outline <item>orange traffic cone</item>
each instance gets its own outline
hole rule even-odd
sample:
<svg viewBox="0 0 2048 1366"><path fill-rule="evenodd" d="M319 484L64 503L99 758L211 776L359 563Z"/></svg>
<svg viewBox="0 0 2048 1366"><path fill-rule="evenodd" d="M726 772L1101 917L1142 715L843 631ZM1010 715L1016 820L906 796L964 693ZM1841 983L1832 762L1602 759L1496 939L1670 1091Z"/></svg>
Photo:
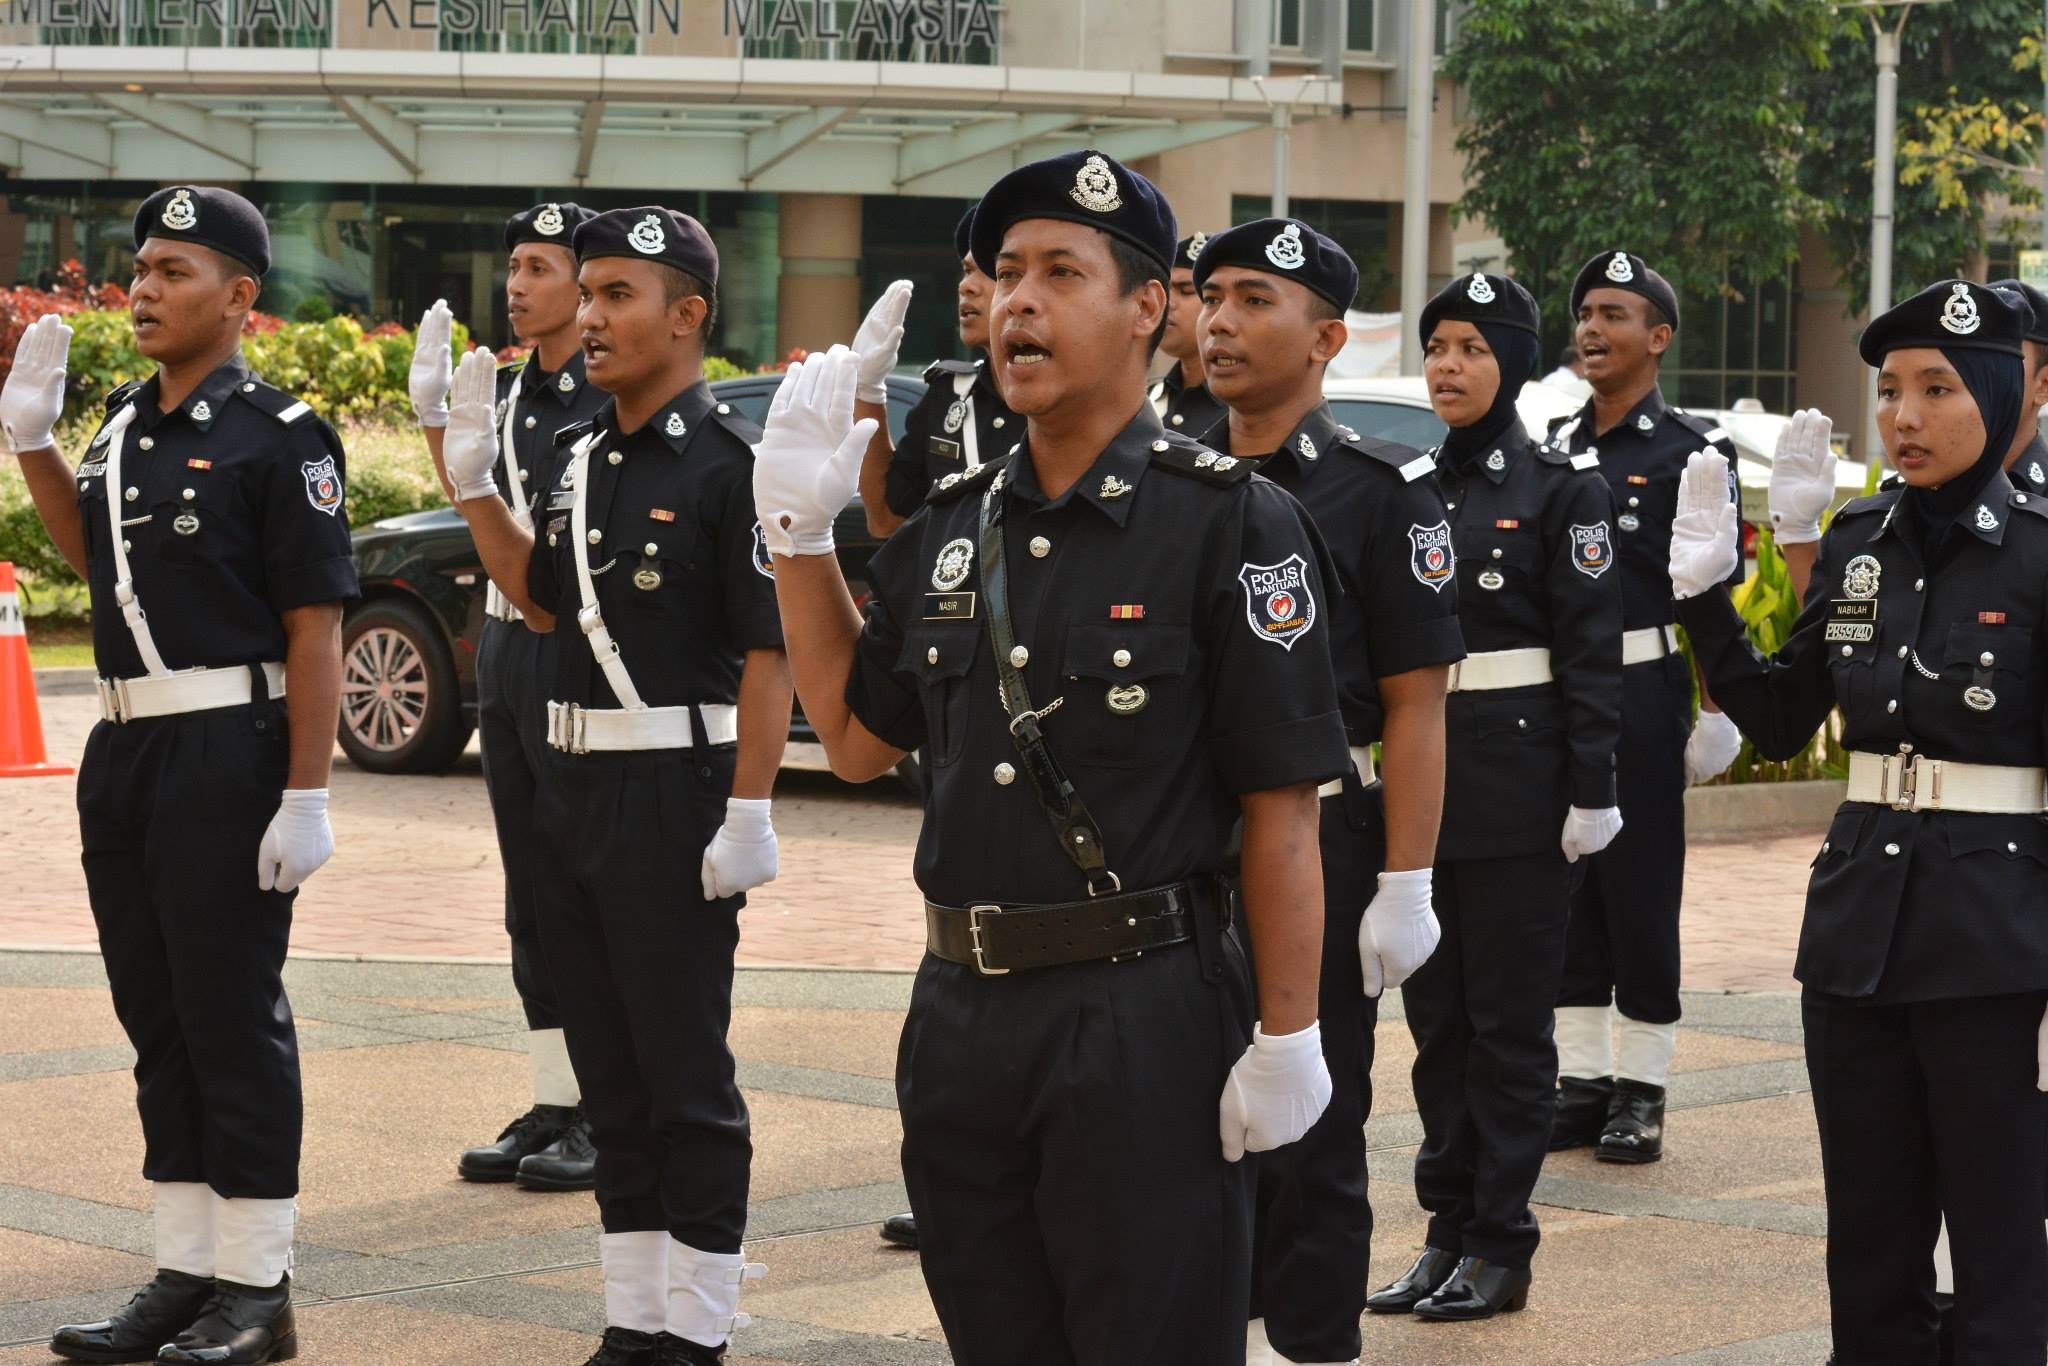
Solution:
<svg viewBox="0 0 2048 1366"><path fill-rule="evenodd" d="M71 774L74 768L48 763L26 638L24 619L12 562L0 561L0 777Z"/></svg>

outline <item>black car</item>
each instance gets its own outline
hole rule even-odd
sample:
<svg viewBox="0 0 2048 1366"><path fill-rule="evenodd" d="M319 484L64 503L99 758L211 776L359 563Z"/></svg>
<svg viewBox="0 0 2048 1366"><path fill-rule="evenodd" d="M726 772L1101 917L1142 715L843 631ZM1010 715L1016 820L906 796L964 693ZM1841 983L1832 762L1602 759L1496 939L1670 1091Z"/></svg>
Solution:
<svg viewBox="0 0 2048 1366"><path fill-rule="evenodd" d="M476 726L476 652L484 618L486 577L464 519L454 509L442 508L383 520L356 530L352 539L363 596L344 618L340 745L357 767L380 773L438 772L460 756ZM857 595L863 591L867 563L876 546L858 498L838 519L835 536L841 568ZM781 378L777 373L723 379L711 386L716 396L753 422L761 423ZM900 439L905 419L926 388L918 377L890 376L888 409L892 435ZM799 714L792 727L792 741L811 742L815 738Z"/></svg>

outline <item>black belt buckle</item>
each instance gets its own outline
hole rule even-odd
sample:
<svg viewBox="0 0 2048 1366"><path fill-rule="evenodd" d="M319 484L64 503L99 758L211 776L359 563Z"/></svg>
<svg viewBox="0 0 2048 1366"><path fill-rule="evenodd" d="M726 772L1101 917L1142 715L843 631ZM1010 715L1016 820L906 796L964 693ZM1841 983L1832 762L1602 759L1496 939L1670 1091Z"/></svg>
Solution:
<svg viewBox="0 0 2048 1366"><path fill-rule="evenodd" d="M1002 908L994 904L983 903L968 906L970 943L974 967L978 975L989 977L1009 974L1010 968L990 967L986 961L982 922L983 914L999 914Z"/></svg>

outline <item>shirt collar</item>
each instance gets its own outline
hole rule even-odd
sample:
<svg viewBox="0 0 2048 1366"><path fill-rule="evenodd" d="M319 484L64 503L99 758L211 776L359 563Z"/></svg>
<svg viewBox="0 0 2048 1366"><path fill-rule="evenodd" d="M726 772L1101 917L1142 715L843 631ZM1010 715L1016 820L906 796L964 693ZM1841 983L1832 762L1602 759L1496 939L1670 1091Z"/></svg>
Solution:
<svg viewBox="0 0 2048 1366"><path fill-rule="evenodd" d="M218 418L227 402L249 382L249 368L239 349L189 393L178 408L198 431L206 432ZM137 417L151 427L168 414L159 414L161 372L151 377L136 393L132 401L138 408Z"/></svg>
<svg viewBox="0 0 2048 1366"><path fill-rule="evenodd" d="M1008 471L1007 487L1012 496L1055 509L1074 499L1091 505L1119 527L1126 525L1138 485L1150 463L1154 449L1164 449L1164 430L1149 403L1141 403L1136 414L1074 485L1057 499L1048 499L1041 488L1030 455L1028 433Z"/></svg>
<svg viewBox="0 0 2048 1366"><path fill-rule="evenodd" d="M615 398L609 398L596 416L595 424L622 443L643 438L657 439L678 454L687 446L691 435L717 405L708 384L701 379L679 393L654 413L647 423L633 433L624 433L619 425Z"/></svg>
<svg viewBox="0 0 2048 1366"><path fill-rule="evenodd" d="M559 370L549 372L541 367L537 348L528 354L518 375L517 386L523 396L545 394L552 397L564 408L573 404L586 382L584 355L579 347Z"/></svg>
<svg viewBox="0 0 2048 1366"><path fill-rule="evenodd" d="M1337 423L1326 401L1321 402L1303 416L1275 451L1258 453L1254 458L1262 462L1282 462L1292 465L1305 480L1326 462L1330 453L1341 441L1351 439L1348 431ZM1210 434L1216 439L1206 442L1223 454L1238 454L1229 449L1228 421L1226 417Z"/></svg>
<svg viewBox="0 0 2048 1366"><path fill-rule="evenodd" d="M1459 476L1470 477L1475 470L1495 486L1504 482L1510 469L1524 448L1529 444L1526 432L1518 416L1499 436L1495 444L1482 451L1474 451L1464 458L1452 463Z"/></svg>
<svg viewBox="0 0 2048 1366"><path fill-rule="evenodd" d="M1593 400L1589 398L1578 414L1575 434L1580 446L1597 441L1608 440L1623 432L1639 437L1650 436L1669 410L1657 386L1653 386L1643 398L1612 428L1596 435L1596 418Z"/></svg>
<svg viewBox="0 0 2048 1366"><path fill-rule="evenodd" d="M1954 523L1989 544L2002 546L2006 526L2011 517L2010 504L2013 486L2002 469L1995 473L1978 498L1963 508L1954 519ZM1875 497L1889 497L1890 503L1885 515L1868 539L1873 542L1890 533L1906 487L1902 485L1889 489L1881 489Z"/></svg>

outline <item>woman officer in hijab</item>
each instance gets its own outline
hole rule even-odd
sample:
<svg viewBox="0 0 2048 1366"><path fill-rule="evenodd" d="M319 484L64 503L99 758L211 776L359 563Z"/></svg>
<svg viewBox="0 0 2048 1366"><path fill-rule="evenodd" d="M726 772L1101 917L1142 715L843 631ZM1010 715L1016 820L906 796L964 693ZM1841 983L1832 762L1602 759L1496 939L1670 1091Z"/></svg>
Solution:
<svg viewBox="0 0 2048 1366"><path fill-rule="evenodd" d="M1407 1020L1418 1047L1412 1080L1426 1135L1415 1166L1418 1200L1431 1215L1425 1248L1408 1273L1367 1300L1371 1311L1474 1320L1524 1307L1539 1232L1528 1202L1547 1150L1558 1070L1551 1018L1562 969L1574 862L1603 848L1621 828L1613 770L1622 696L1621 601L1614 560L1612 496L1593 455L1571 457L1532 440L1516 416L1515 399L1537 368L1537 303L1519 283L1476 273L1456 280L1429 303L1420 320L1431 405L1451 429L1436 458L1448 523L1411 532L1417 576L1456 576L1467 659L1452 668L1446 705L1445 801L1432 887L1443 940L1403 989Z"/></svg>
<svg viewBox="0 0 2048 1366"><path fill-rule="evenodd" d="M1876 319L1860 341L1861 357L1879 371L1878 431L1902 482L1844 506L1823 538L1801 616L1783 651L1758 656L1719 581L1732 570L1723 456L1695 454L1683 480L1670 557L1674 594L1712 695L1765 756L1782 760L1807 748L1828 711L1839 705L1850 763L1848 792L1813 863L1797 960L1807 1057L1825 1176L1834 1357L1839 1366L1932 1366L1938 1355L1931 1252L1945 1211L1955 1272L1954 1342L1956 1363L2040 1362L2048 1352L2048 1240L2041 1222L2048 1168L2048 1033L2048 829L2042 765L2048 754L2048 514L2043 498L2014 489L2001 468L2022 410L2024 310L2017 299L1973 282L1944 281Z"/></svg>

